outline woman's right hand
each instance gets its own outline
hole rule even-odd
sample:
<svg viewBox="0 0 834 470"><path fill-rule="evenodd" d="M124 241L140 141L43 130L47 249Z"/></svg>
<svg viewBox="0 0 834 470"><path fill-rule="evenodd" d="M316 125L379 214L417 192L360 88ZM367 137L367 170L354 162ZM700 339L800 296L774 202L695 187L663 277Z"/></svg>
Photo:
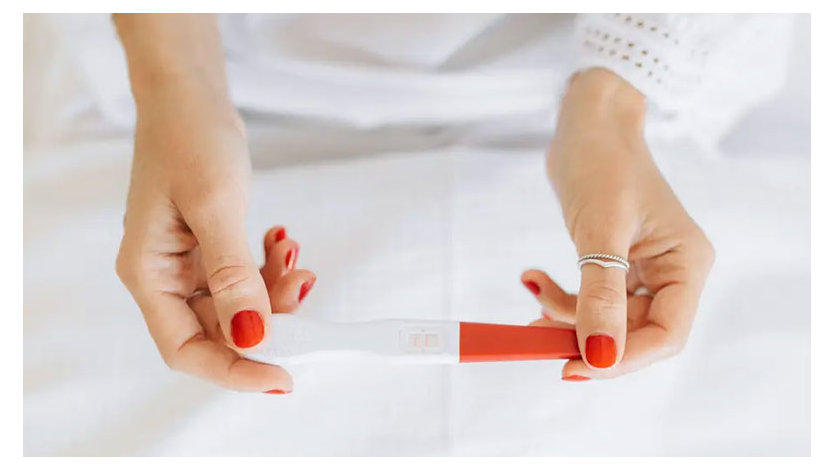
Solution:
<svg viewBox="0 0 834 470"><path fill-rule="evenodd" d="M114 23L125 50L137 115L133 168L124 222L124 233L117 261L117 272L139 306L163 359L171 367L231 388L248 391L292 390L292 379L283 369L242 359L238 353L257 347L269 334L269 316L272 311L291 312L297 304L284 302L282 291L271 292L279 304L270 304L270 295L248 247L245 224L250 163L243 124L228 95L224 56L216 15L184 14L115 14ZM273 247L288 253L287 263L295 263L298 247L294 242L285 239ZM286 275L296 292L313 273ZM277 261L268 259L267 266L274 266Z"/></svg>
<svg viewBox="0 0 834 470"><path fill-rule="evenodd" d="M241 391L292 390L292 379L283 369L242 359L239 353L255 348L269 335L269 316L273 311L264 278L250 252L245 231L245 221L250 164L243 125L233 106L220 94L192 82L183 87L173 81L153 89L154 96L145 96L138 107L134 158L124 223L124 233L117 260L117 272L141 309L150 332L164 360L171 368ZM298 244L285 238L270 250L270 256L279 256L284 268L274 268L278 260L269 258L269 281L277 283L276 269L290 271L297 257ZM311 272L286 273L284 289L295 290L295 299L302 284L312 278ZM290 312L298 303L286 302L282 295L278 301L281 311ZM199 312L192 307L195 301L203 307ZM211 309L206 308L204 299L211 299Z"/></svg>
<svg viewBox="0 0 834 470"><path fill-rule="evenodd" d="M295 312L316 281L315 275L309 271L295 268L298 259L299 245L294 240L287 238L285 227L277 226L266 232L264 239L265 262L261 270L261 275L269 293L272 311L282 314ZM219 326L215 305L210 296L202 292L189 298L188 303L211 340L220 345L226 345L222 330ZM254 368L262 369L264 374L268 374L270 369L282 369L238 358L237 363L250 364L242 367L253 367L253 374L259 373ZM292 387L278 385L263 392L273 394L283 394L292 392Z"/></svg>

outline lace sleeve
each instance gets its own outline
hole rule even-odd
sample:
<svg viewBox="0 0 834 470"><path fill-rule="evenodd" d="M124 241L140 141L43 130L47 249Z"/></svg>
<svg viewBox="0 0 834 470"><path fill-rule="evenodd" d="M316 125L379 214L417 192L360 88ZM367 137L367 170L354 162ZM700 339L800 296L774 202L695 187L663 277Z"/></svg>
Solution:
<svg viewBox="0 0 834 470"><path fill-rule="evenodd" d="M705 139L718 139L746 109L777 91L783 84L787 69L787 59L791 38L792 17L787 15L681 14L619 14L582 14L577 16L575 28L578 68L603 67L616 73L646 96L649 101L668 117L675 116L678 121L683 120Z"/></svg>

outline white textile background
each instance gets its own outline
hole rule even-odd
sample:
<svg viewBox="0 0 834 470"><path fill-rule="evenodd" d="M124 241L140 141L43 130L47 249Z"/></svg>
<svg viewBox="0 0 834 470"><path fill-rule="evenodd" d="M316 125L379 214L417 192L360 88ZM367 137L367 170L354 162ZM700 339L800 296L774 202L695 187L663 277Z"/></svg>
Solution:
<svg viewBox="0 0 834 470"><path fill-rule="evenodd" d="M704 159L692 148L655 145L656 159L685 206L714 242L718 254L688 346L680 356L619 380L578 383L561 382L558 361L448 366L320 365L294 368L295 392L287 396L232 393L168 370L158 356L137 309L112 269L120 237L131 152L130 136L103 133L74 139L66 133L60 145L29 146L24 157L24 455L809 455L810 448L810 162L807 156L807 77L791 78L795 86L761 108L725 143L722 158ZM319 280L299 313L346 321L396 316L524 323L538 316L537 305L517 279L524 268L540 267L573 290L578 284L574 250L565 232L557 204L543 174L543 140L522 148L481 138L489 129L380 131L378 144L338 128L297 123L280 128L252 119L253 158L269 167L255 173L250 218L250 245L257 251L264 231L274 223L283 223L301 244L300 266L316 271ZM311 155L277 165L268 156L279 151ZM29 136L57 121L28 116ZM355 158L329 158L339 147ZM27 97L58 91L27 89Z"/></svg>

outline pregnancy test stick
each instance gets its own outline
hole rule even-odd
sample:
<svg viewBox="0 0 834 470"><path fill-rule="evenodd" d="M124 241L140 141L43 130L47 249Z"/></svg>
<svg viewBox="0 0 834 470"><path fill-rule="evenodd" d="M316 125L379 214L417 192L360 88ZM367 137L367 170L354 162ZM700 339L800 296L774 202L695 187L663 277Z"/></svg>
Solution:
<svg viewBox="0 0 834 470"><path fill-rule="evenodd" d="M574 330L557 328L464 322L390 319L364 322L338 323L286 314L273 314L270 338L255 352L244 356L255 361L279 365L289 365L324 360L367 359L398 363L424 364L581 358Z"/></svg>

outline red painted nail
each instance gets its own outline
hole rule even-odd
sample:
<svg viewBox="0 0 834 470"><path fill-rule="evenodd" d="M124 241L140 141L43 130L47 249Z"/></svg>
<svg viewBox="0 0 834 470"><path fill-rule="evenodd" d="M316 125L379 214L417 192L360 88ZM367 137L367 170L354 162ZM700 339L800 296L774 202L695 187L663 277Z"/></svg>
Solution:
<svg viewBox="0 0 834 470"><path fill-rule="evenodd" d="M302 302L307 295L310 290L313 286L317 278L313 278L303 283L300 289L299 293L298 302Z"/></svg>
<svg viewBox="0 0 834 470"><path fill-rule="evenodd" d="M615 363L617 355L617 350L615 341L613 337L606 335L599 334L587 337L585 347L585 355L589 364L594 367L601 368L606 368L611 367Z"/></svg>
<svg viewBox="0 0 834 470"><path fill-rule="evenodd" d="M232 318L231 327L232 338L236 346L242 348L248 348L257 344L263 339L264 333L264 325L260 315L255 311L248 310L239 312Z"/></svg>
<svg viewBox="0 0 834 470"><path fill-rule="evenodd" d="M285 266L290 270L294 269L296 262L297 258L298 248L296 247L287 252L285 256Z"/></svg>
<svg viewBox="0 0 834 470"><path fill-rule="evenodd" d="M567 376L562 378L562 380L567 381L575 382L584 381L590 380L590 378L585 376L575 374L573 375Z"/></svg>
<svg viewBox="0 0 834 470"><path fill-rule="evenodd" d="M285 394L290 393L283 390L278 389L275 389L271 390L263 392L263 393L270 394L276 394L280 395L281 394Z"/></svg>
<svg viewBox="0 0 834 470"><path fill-rule="evenodd" d="M281 241L285 239L286 237L286 230L283 226L276 231L275 236L275 241L276 243Z"/></svg>
<svg viewBox="0 0 834 470"><path fill-rule="evenodd" d="M539 295L541 290L537 283L533 281L529 280L523 282L524 285L532 292L534 296L538 296Z"/></svg>

